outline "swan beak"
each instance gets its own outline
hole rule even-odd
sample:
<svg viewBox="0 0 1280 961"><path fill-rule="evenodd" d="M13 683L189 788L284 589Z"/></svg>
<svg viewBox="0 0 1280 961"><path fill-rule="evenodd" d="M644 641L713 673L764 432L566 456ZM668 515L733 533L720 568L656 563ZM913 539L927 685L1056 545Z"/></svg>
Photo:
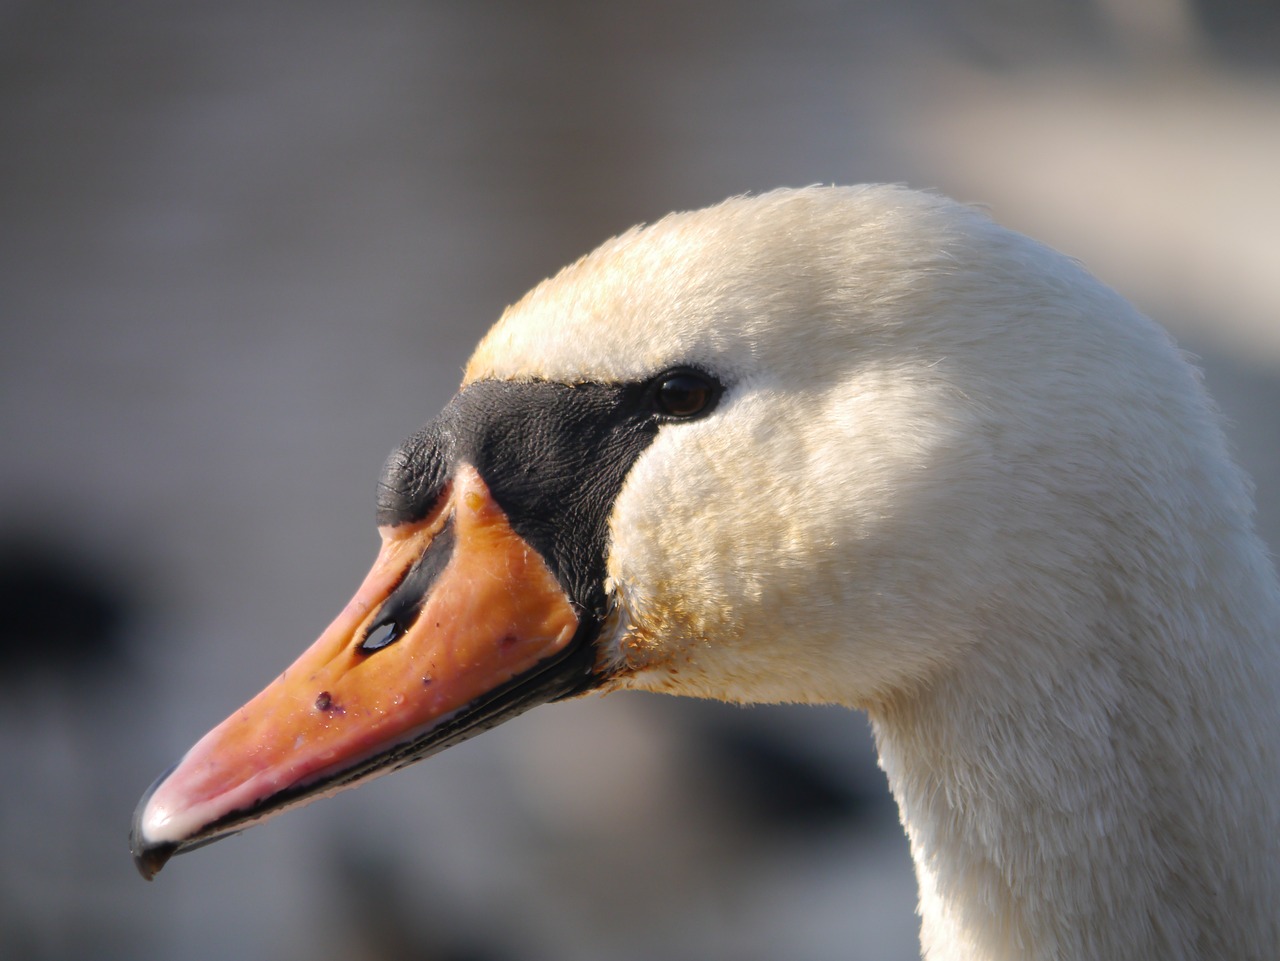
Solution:
<svg viewBox="0 0 1280 961"><path fill-rule="evenodd" d="M421 521L381 529L383 544L370 573L345 609L314 645L260 694L199 741L174 768L154 784L137 807L130 845L142 876L152 878L172 855L205 844L294 807L395 769L473 735L525 709L564 694L581 683L579 659L572 657L580 617L540 555L519 536L475 469L463 465L431 514Z"/></svg>

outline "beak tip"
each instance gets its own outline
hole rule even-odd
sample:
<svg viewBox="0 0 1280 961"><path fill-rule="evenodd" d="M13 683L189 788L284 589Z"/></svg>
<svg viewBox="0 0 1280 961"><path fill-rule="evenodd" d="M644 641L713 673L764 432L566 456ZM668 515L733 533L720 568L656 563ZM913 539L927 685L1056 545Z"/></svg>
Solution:
<svg viewBox="0 0 1280 961"><path fill-rule="evenodd" d="M171 842L152 844L141 840L136 833L131 838L131 850L135 866L144 880L152 881L176 851L177 845Z"/></svg>
<svg viewBox="0 0 1280 961"><path fill-rule="evenodd" d="M166 780L177 766L173 766L157 779L143 795L134 811L130 834L130 850L136 867L145 880L150 881L155 877L177 850L179 846L176 842L168 841L157 842L148 839L145 823L150 801L161 784Z"/></svg>

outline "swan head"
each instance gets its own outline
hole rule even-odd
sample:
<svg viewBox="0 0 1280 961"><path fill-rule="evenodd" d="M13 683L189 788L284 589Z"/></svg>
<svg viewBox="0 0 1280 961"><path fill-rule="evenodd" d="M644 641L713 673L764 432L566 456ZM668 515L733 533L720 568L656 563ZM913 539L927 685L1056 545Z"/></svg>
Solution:
<svg viewBox="0 0 1280 961"><path fill-rule="evenodd" d="M629 468L610 511L605 584L617 616L595 642L603 685L752 702L813 701L868 707L928 681L992 631L994 619L1026 619L1019 597L1064 619L1106 586L1094 579L1117 549L1105 543L1140 491L1185 471L1184 497L1166 509L1191 508L1204 485L1226 492L1227 518L1248 499L1225 456L1205 458L1203 448L1220 446L1217 428L1189 369L1162 331L1070 259L996 224L980 211L904 188L877 186L776 191L665 219L616 238L529 293L483 339L467 367L466 382L545 381L566 384L655 384L669 371L695 370L713 385L717 401L694 417L666 419Z"/></svg>
<svg viewBox="0 0 1280 961"><path fill-rule="evenodd" d="M537 703L593 690L642 689L739 701L826 702L873 708L927 685L964 658L1053 656L982 648L998 626L1033 636L1043 619L1087 619L1113 586L1089 573L1119 563L1105 537L1147 484L1212 484L1245 499L1235 475L1208 476L1196 448L1221 442L1188 372L1163 334L1073 262L995 224L980 211L897 187L788 189L672 216L612 239L511 306L471 357L459 395L390 457L378 500L384 546L365 584L328 632L267 690L204 739L142 800L135 822L134 853L148 877L172 855L436 751ZM1176 420L1181 430L1155 453L1145 438Z"/></svg>

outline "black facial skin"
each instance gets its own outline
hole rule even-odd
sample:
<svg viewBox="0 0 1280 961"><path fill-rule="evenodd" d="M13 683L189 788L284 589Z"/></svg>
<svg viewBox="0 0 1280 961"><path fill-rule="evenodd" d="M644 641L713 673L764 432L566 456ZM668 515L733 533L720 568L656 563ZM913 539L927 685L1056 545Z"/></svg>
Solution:
<svg viewBox="0 0 1280 961"><path fill-rule="evenodd" d="M608 522L617 494L636 459L648 447L664 422L699 418L712 412L723 389L714 379L692 368L677 368L646 382L618 385L483 381L464 388L437 418L407 440L388 460L379 485L378 524L391 525L420 520L435 506L458 463L474 466L516 531L536 549L580 612L595 619L604 616L605 554Z"/></svg>
<svg viewBox="0 0 1280 961"><path fill-rule="evenodd" d="M579 615L579 628L564 653L483 696L434 729L318 782L290 787L209 824L195 836L179 843L144 843L137 826L156 783L137 806L131 847L140 872L150 879L170 857L234 833L277 810L310 797L419 760L480 733L536 705L580 693L602 682L594 673L594 645L608 612L604 586L609 516L627 474L664 424L704 417L715 409L724 389L717 380L694 368L675 368L645 382L617 385L482 381L466 386L438 416L391 454L379 483L378 524L392 526L424 519L438 503L457 468L464 463L475 467L516 532L541 555ZM358 647L369 657L399 640L417 616L430 589L456 548L453 527L449 521L383 604Z"/></svg>

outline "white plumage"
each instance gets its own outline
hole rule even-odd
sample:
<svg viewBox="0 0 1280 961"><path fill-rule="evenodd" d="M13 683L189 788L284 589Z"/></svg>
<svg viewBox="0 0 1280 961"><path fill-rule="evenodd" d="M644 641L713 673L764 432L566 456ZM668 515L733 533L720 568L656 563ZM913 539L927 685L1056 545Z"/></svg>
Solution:
<svg viewBox="0 0 1280 961"><path fill-rule="evenodd" d="M921 887L922 945L930 960L1274 959L1280 939L1280 595L1265 549L1253 532L1248 483L1230 461L1216 416L1193 371L1163 332L1074 262L958 204L897 187L785 190L671 217L619 237L543 284L508 311L471 359L466 379L540 379L570 382L639 380L677 364L702 366L729 386L709 418L664 428L630 473L612 513L608 573L620 610L600 662L616 671L611 686L746 701L836 702L867 711L909 837Z"/></svg>

